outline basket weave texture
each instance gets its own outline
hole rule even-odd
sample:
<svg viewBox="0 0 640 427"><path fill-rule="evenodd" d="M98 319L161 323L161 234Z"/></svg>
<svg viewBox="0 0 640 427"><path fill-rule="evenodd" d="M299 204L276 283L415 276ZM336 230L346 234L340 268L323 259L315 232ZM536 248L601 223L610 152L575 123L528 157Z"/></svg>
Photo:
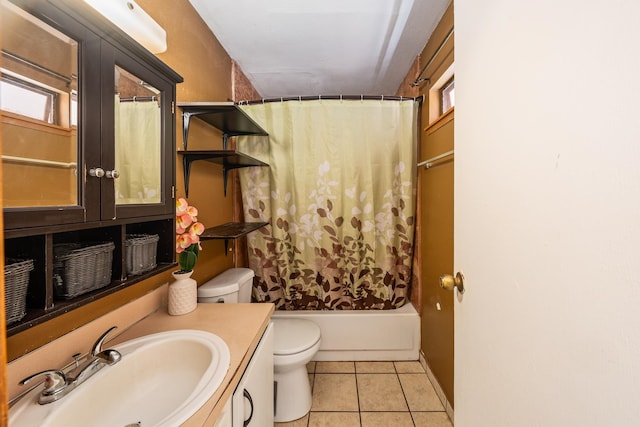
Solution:
<svg viewBox="0 0 640 427"><path fill-rule="evenodd" d="M4 270L5 286L5 305L6 323L10 324L20 320L26 315L26 298L30 273L34 268L33 260L7 259Z"/></svg>
<svg viewBox="0 0 640 427"><path fill-rule="evenodd" d="M135 275L140 274L153 269L156 267L157 251L157 246L159 239L159 235L135 234L128 234L126 241L126 264L127 274Z"/></svg>
<svg viewBox="0 0 640 427"><path fill-rule="evenodd" d="M113 242L104 243L89 243L85 244L67 243L54 245L54 295L59 298L70 299L87 292L101 288L111 283L113 253L115 246Z"/></svg>

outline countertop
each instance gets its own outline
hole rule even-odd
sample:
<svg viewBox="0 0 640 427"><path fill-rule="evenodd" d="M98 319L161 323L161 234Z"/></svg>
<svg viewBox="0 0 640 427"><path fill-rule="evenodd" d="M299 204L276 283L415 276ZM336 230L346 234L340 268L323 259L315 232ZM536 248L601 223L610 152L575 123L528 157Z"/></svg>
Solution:
<svg viewBox="0 0 640 427"><path fill-rule="evenodd" d="M225 404L232 395L259 341L269 322L270 317L274 309L273 304L263 303L253 303L251 304L199 304L193 312L184 315L174 316L167 314L166 310L160 310L143 319L109 342L109 345L115 344L144 335L171 330L184 329L195 329L211 332L223 339L230 349L230 365L227 373L221 385L205 405L181 426L212 426L219 416Z"/></svg>

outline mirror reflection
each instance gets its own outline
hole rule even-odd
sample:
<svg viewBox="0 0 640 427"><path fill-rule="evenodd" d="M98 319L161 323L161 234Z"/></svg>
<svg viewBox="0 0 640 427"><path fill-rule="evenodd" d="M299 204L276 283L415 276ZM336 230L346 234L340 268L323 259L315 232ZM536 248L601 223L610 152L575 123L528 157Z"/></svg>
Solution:
<svg viewBox="0 0 640 427"><path fill-rule="evenodd" d="M116 204L136 204L161 203L161 161L161 107L160 91L121 67L115 66L115 168L119 173L119 178L115 180L115 194Z"/></svg>
<svg viewBox="0 0 640 427"><path fill-rule="evenodd" d="M78 45L76 41L5 0L0 0L0 23L2 46L0 86L0 118L2 122L2 154L4 207L65 206L78 204L77 156L78 152L77 122L78 118Z"/></svg>

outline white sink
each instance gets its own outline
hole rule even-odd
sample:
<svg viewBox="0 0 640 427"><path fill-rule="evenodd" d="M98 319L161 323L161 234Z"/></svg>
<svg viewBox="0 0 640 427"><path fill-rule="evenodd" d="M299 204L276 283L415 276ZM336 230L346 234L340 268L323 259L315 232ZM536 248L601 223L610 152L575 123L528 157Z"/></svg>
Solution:
<svg viewBox="0 0 640 427"><path fill-rule="evenodd" d="M224 341L214 334L195 330L176 330L149 335L126 342L113 347L122 354L121 362L105 367L71 392L54 403L43 405L37 403L42 385L30 392L18 401L9 411L9 423L10 427L29 426L55 427L88 426L96 427L155 426L177 426L185 421L206 403L220 385L228 370L230 359L229 349Z"/></svg>

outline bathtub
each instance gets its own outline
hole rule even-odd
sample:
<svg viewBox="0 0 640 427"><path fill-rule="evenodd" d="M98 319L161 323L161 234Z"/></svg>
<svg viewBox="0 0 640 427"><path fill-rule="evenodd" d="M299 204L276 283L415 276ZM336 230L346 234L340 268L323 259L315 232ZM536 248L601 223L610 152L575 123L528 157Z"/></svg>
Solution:
<svg viewBox="0 0 640 427"><path fill-rule="evenodd" d="M420 317L411 303L407 303L403 307L393 310L352 310L320 311L276 311L271 317L278 318L297 318L308 319L318 324L321 330L321 346L313 360L320 361L372 361L395 360L418 360L420 345Z"/></svg>

